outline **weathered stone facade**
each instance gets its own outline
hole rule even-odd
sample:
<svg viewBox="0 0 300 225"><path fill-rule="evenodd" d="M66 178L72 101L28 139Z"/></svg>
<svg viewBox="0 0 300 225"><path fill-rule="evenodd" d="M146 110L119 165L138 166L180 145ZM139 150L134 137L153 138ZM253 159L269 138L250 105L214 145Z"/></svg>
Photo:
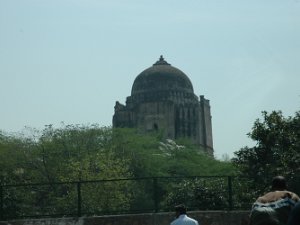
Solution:
<svg viewBox="0 0 300 225"><path fill-rule="evenodd" d="M189 138L195 144L203 147L209 154L213 155L213 145L211 117L209 100L205 99L202 94L199 99L194 93L192 84L188 77L183 72L167 63L161 55L159 60L151 67L145 70L136 77L133 84L131 92L131 96L127 97L126 106L117 101L115 105L115 113L113 117L113 127L122 127L137 128L142 132L146 132L158 130L162 130L166 138L174 139L183 138Z"/></svg>

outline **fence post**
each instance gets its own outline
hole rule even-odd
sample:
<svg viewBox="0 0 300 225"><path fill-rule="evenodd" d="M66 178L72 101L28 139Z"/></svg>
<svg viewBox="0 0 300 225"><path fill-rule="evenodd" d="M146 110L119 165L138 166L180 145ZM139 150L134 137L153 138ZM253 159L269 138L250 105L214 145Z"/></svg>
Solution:
<svg viewBox="0 0 300 225"><path fill-rule="evenodd" d="M157 182L157 178L153 178L153 193L154 191L153 195L154 194L153 198L154 196L154 201L155 213L159 212L158 211L158 194L157 189L158 187Z"/></svg>
<svg viewBox="0 0 300 225"><path fill-rule="evenodd" d="M77 209L77 216L80 217L81 217L81 206L82 202L81 195L81 182L79 182L81 181L77 182L77 197L78 201L77 204L78 202Z"/></svg>
<svg viewBox="0 0 300 225"><path fill-rule="evenodd" d="M3 209L4 204L3 199L4 201L3 192L3 187L1 183L0 185L0 221L3 221L4 219L4 207Z"/></svg>
<svg viewBox="0 0 300 225"><path fill-rule="evenodd" d="M233 206L232 191L232 177L230 176L228 176L228 196L229 206L229 210L233 210Z"/></svg>

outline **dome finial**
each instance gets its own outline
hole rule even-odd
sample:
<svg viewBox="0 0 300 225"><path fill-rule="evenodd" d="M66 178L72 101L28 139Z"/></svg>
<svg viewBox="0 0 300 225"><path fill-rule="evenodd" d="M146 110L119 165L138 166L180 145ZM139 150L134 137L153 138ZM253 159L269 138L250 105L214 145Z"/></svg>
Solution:
<svg viewBox="0 0 300 225"><path fill-rule="evenodd" d="M163 57L163 55L160 55L160 57L158 61L154 64L153 63L153 67L155 65L171 65L166 61L165 60Z"/></svg>

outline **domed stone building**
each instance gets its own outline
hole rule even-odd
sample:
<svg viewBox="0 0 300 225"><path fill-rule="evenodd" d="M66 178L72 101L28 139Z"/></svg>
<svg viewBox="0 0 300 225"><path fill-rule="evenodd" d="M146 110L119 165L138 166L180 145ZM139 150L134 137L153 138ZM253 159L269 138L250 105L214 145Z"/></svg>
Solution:
<svg viewBox="0 0 300 225"><path fill-rule="evenodd" d="M193 86L189 78L180 70L172 66L161 56L159 60L150 67L139 74L135 79L132 87L131 94L126 100L126 105L121 104L117 101L115 105L115 112L113 118L113 127L122 127L137 128L143 132L149 132L157 130L162 130L166 138L175 140L179 138L188 138L195 144L202 147L208 153L213 155L213 145L211 117L209 100L205 99L202 94L199 99L194 93Z"/></svg>

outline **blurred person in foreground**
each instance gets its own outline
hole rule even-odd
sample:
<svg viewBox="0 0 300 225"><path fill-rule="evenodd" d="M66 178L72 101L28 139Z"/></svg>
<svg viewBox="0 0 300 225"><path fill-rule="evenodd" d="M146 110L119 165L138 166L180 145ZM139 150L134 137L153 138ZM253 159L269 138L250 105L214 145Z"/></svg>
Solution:
<svg viewBox="0 0 300 225"><path fill-rule="evenodd" d="M286 225L291 211L299 200L298 195L292 192L287 190L287 184L285 178L282 176L277 176L273 178L272 185L272 190L264 195L258 198L254 204L253 204L250 216L250 225Z"/></svg>
<svg viewBox="0 0 300 225"><path fill-rule="evenodd" d="M176 218L172 223L171 221L171 225L199 225L197 220L191 218L186 215L187 214L187 210L184 204L180 204L180 205L175 206L175 210Z"/></svg>
<svg viewBox="0 0 300 225"><path fill-rule="evenodd" d="M292 210L290 214L289 219L287 225L299 225L300 223L300 202L298 202L294 208Z"/></svg>

